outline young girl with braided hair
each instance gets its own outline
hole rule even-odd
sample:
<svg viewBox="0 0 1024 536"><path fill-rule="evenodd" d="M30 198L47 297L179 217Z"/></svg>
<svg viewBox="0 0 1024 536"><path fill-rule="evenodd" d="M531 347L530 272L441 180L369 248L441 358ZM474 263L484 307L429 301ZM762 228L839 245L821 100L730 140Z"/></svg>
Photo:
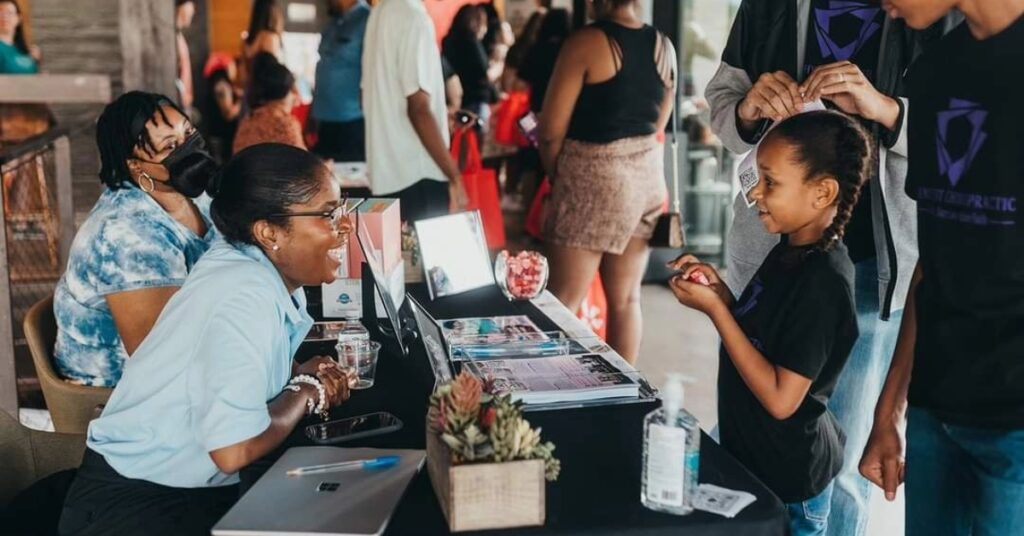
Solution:
<svg viewBox="0 0 1024 536"><path fill-rule="evenodd" d="M856 120L833 111L815 111L787 118L768 133L756 151L760 180L753 193L760 219L768 231L784 237L769 254L737 301L714 268L688 255L672 262L680 272L669 283L680 303L709 315L722 339L718 384L719 429L722 445L755 474L787 504L794 536L825 534L833 481L843 465L844 433L826 406L858 335L853 292L854 267L841 239L873 160L870 139Z"/></svg>

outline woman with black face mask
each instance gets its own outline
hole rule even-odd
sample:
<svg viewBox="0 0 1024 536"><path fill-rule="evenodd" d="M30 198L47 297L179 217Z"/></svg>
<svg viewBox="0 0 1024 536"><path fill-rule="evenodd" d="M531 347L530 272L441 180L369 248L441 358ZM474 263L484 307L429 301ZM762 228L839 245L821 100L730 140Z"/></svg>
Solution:
<svg viewBox="0 0 1024 536"><path fill-rule="evenodd" d="M202 195L216 167L202 139L180 108L163 95L133 91L123 95L105 108L97 123L97 143L101 160L100 179L107 186L73 241L66 271L55 289L54 306L58 329L55 351L57 370L66 380L83 385L113 387L118 381L125 363L149 332L169 299L183 283L186 275L207 248L215 230L209 217L209 197Z"/></svg>

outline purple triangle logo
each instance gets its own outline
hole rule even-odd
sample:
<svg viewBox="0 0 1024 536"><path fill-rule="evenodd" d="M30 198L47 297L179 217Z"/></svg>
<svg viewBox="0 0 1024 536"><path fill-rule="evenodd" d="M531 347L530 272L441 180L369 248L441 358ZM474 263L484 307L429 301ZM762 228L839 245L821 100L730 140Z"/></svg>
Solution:
<svg viewBox="0 0 1024 536"><path fill-rule="evenodd" d="M758 305L759 297L764 290L764 286L759 275L755 276L741 296L741 301L735 305L734 314L737 318L743 317L750 313Z"/></svg>
<svg viewBox="0 0 1024 536"><path fill-rule="evenodd" d="M831 0L828 4L829 8L814 8L815 33L823 59L832 58L836 61L845 61L853 57L881 28L880 14L882 8L856 1L844 0ZM859 28L854 39L848 42L840 44L836 42L833 36L833 31L839 18L853 17L859 21Z"/></svg>
<svg viewBox="0 0 1024 536"><path fill-rule="evenodd" d="M977 103L961 99L951 98L949 109L937 113L938 128L937 133L937 145L939 173L947 177L952 186L956 187L971 165L987 138L987 133L982 129L989 113ZM953 141L950 136L950 126L953 120L964 119L970 127L970 135L965 147L961 141L956 148L951 145Z"/></svg>

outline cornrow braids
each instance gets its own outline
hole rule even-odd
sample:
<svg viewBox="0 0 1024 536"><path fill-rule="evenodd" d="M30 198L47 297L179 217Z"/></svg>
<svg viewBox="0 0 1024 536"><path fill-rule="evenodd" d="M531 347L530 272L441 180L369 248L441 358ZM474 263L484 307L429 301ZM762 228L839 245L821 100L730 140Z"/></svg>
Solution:
<svg viewBox="0 0 1024 536"><path fill-rule="evenodd" d="M870 177L870 171L874 157L874 146L869 135L858 121L842 113L828 110L808 112L791 117L780 123L770 132L768 136L780 136L795 146L799 160L807 169L806 180L819 180L825 177L833 177L838 182L839 188L836 204L836 215L812 251L828 251L841 241L859 198L863 186Z"/></svg>
<svg viewBox="0 0 1024 536"><path fill-rule="evenodd" d="M132 91L122 95L105 107L97 122L96 133L96 140L101 162L99 174L101 182L111 189L117 189L135 184L129 180L130 174L127 164L128 160L135 158L133 153L136 146L155 152L155 143L150 134L147 123L161 121L167 124L171 123L163 107L172 107L184 116L188 117L173 101L163 95L138 91Z"/></svg>

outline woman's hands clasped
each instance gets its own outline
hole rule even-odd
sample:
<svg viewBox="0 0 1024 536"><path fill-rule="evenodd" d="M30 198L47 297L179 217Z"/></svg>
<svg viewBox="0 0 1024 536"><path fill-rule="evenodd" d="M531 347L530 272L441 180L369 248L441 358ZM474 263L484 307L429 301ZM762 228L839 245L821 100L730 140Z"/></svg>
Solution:
<svg viewBox="0 0 1024 536"><path fill-rule="evenodd" d="M351 397L351 386L355 385L357 378L355 370L342 368L336 361L326 356L316 356L299 366L296 370L296 374L306 374L318 378L325 388L327 399L327 404L331 407L339 406Z"/></svg>

